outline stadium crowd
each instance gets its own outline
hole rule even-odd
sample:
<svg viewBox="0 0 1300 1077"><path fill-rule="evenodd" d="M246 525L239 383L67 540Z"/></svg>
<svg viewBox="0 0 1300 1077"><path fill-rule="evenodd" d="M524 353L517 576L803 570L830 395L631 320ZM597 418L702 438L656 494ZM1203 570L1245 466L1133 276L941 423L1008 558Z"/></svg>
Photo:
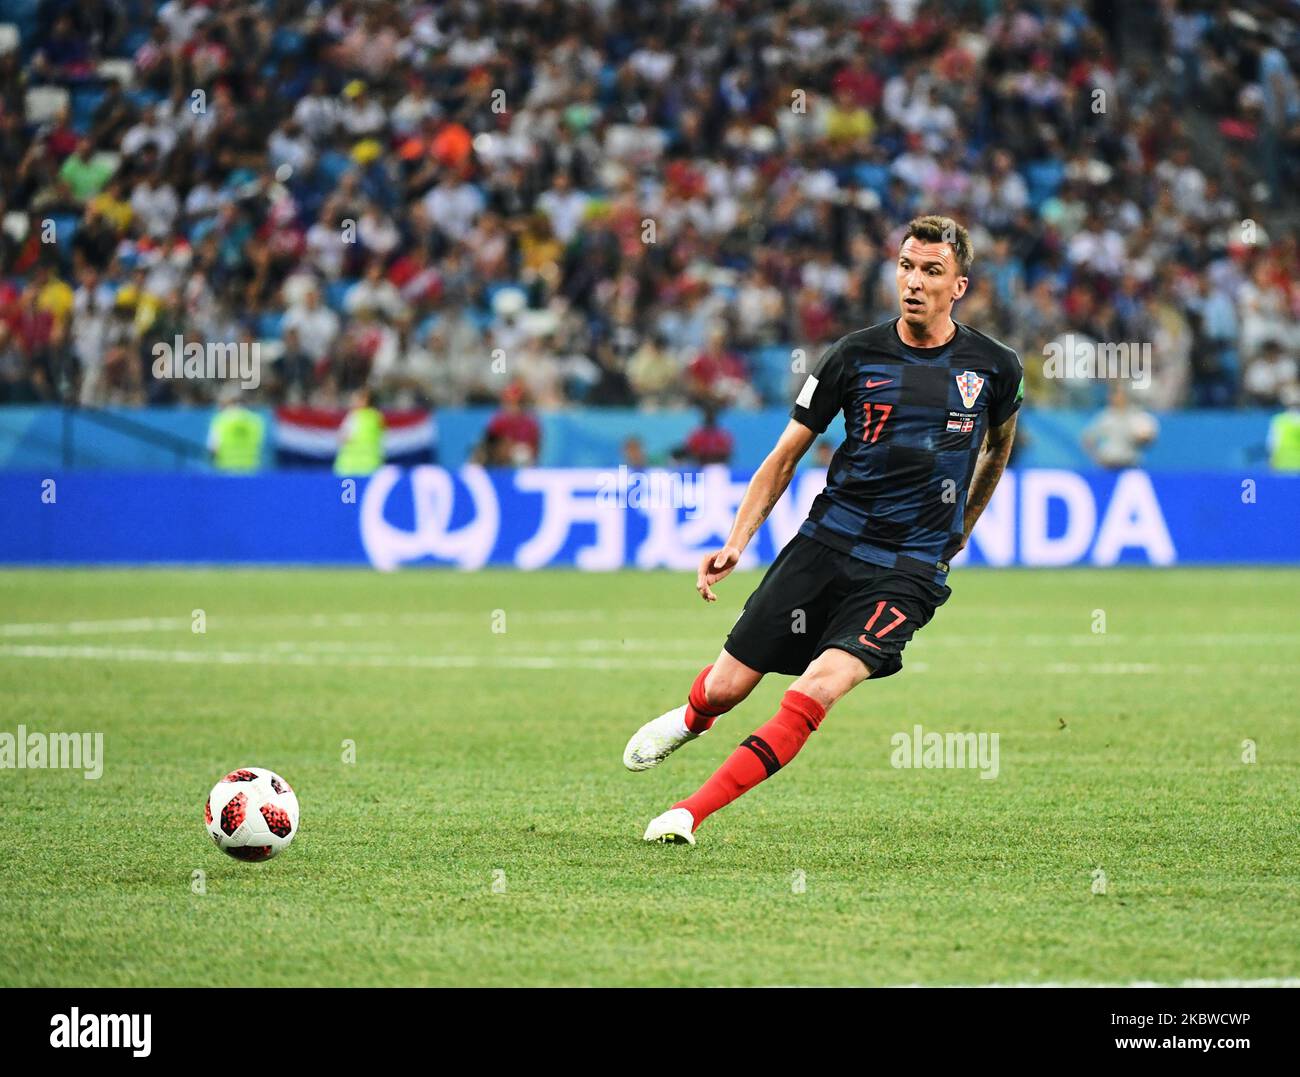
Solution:
<svg viewBox="0 0 1300 1077"><path fill-rule="evenodd" d="M647 2L320 0L10 0L21 15L0 68L0 401L79 400L82 404L204 402L219 395L211 381L155 378L154 346L176 340L259 344L266 371L248 400L339 405L363 385L389 407L527 401L537 409L600 405L747 407L787 400L791 383L835 337L893 313L893 262L900 228L916 213L946 212L971 225L978 260L958 316L1020 350L1036 406L1099 404L1105 385L1043 376L1043 351L1055 339L1151 343L1152 379L1134 391L1145 408L1277 404L1296 382L1300 337L1300 232L1294 224L1300 149L1297 25L1267 4L1161 3L1155 48L1119 50L1121 28L1072 0L984 2L707 0Z"/></svg>

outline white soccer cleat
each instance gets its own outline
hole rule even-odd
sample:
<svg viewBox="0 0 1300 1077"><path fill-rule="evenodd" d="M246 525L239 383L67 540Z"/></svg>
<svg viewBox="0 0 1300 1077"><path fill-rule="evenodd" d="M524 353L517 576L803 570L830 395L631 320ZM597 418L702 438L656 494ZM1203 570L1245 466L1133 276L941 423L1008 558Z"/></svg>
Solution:
<svg viewBox="0 0 1300 1077"><path fill-rule="evenodd" d="M690 811L684 808L673 808L658 816L649 823L644 836L646 842L677 843L696 844L693 833L694 819Z"/></svg>
<svg viewBox="0 0 1300 1077"><path fill-rule="evenodd" d="M686 705L683 705L660 716L642 726L632 737L625 748L623 759L624 766L633 772L644 771L655 767L681 746L701 735L689 731L685 724Z"/></svg>

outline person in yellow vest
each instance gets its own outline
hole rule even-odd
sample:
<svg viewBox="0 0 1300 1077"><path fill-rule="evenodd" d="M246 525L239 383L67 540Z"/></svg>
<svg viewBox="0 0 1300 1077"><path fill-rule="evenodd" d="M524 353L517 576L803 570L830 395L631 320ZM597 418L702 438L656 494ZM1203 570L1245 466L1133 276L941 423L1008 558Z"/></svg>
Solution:
<svg viewBox="0 0 1300 1077"><path fill-rule="evenodd" d="M240 403L238 389L232 389L222 396L222 405L211 421L208 437L208 447L212 463L218 471L233 474L251 474L261 469L265 423L260 415Z"/></svg>
<svg viewBox="0 0 1300 1077"><path fill-rule="evenodd" d="M1271 469L1277 472L1300 474L1300 385L1292 385L1283 390L1282 399L1286 409L1273 417L1270 424L1268 442Z"/></svg>
<svg viewBox="0 0 1300 1077"><path fill-rule="evenodd" d="M363 387L353 396L353 405L339 430L340 446L334 463L334 472L339 475L370 475L384 464L384 421L382 413L373 406L370 388Z"/></svg>

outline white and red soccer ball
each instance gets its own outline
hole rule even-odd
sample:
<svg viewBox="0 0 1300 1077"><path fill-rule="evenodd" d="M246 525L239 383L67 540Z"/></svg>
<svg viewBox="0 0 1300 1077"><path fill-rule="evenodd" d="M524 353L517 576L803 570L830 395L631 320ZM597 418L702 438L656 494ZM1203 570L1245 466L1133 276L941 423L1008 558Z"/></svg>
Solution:
<svg viewBox="0 0 1300 1077"><path fill-rule="evenodd" d="M216 845L232 857L246 861L262 861L272 858L287 848L297 833L299 822L299 805L296 795L286 781L274 772L261 768L241 768L226 775L212 789L204 810L206 828Z"/></svg>

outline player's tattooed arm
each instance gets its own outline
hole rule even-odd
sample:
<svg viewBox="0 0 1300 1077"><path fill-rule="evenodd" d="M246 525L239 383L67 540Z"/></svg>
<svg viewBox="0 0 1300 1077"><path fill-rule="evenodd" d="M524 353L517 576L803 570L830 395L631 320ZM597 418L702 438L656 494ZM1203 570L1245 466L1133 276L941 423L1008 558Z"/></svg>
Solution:
<svg viewBox="0 0 1300 1077"><path fill-rule="evenodd" d="M697 574L697 590L706 601L715 601L711 586L729 574L737 564L742 553L788 487L798 463L817 436L816 432L796 420L791 420L774 448L754 475L738 508L732 530L724 547L704 557Z"/></svg>
<svg viewBox="0 0 1300 1077"><path fill-rule="evenodd" d="M962 543L964 547L976 523L992 496L1004 471L1013 446L1018 415L1014 412L1001 426L989 428L976 462L966 500L963 524L964 537Z"/></svg>
<svg viewBox="0 0 1300 1077"><path fill-rule="evenodd" d="M766 519L775 505L782 495L789 482L789 475L784 478L784 486L781 491L773 491L762 508L760 516L749 527L746 539L746 543L751 539L761 525Z"/></svg>

